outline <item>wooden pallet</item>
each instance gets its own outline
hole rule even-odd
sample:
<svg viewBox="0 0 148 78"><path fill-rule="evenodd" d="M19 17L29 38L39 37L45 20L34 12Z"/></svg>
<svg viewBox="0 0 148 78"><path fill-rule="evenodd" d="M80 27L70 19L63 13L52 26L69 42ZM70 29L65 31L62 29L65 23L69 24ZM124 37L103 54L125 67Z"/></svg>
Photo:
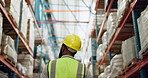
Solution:
<svg viewBox="0 0 148 78"><path fill-rule="evenodd" d="M133 59L125 66L123 68L120 72L122 74L124 74L132 68L138 61L139 60L135 58Z"/></svg>
<svg viewBox="0 0 148 78"><path fill-rule="evenodd" d="M11 58L11 57L7 55L3 55L5 60L14 67L16 67L16 63L12 60L14 58Z"/></svg>

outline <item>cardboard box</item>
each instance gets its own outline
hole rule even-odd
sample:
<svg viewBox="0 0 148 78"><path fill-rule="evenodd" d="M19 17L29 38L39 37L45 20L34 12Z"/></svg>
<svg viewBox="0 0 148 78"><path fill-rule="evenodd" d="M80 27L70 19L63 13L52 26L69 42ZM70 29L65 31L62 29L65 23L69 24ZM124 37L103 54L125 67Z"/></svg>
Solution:
<svg viewBox="0 0 148 78"><path fill-rule="evenodd" d="M6 46L2 46L2 54L6 55L11 58L11 60L15 63L17 63L17 55L16 51L12 49L9 45L4 45Z"/></svg>

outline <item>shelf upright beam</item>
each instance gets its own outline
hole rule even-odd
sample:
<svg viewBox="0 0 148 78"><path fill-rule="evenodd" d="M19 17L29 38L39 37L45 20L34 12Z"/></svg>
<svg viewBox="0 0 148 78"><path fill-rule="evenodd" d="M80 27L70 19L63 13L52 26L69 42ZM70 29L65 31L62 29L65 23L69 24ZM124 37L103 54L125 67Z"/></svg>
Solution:
<svg viewBox="0 0 148 78"><path fill-rule="evenodd" d="M115 0L111 0L108 8L104 18L99 32L98 36L96 40L96 44L97 43L100 41L102 33L103 33L103 31L107 17L108 17L110 10L114 1Z"/></svg>
<svg viewBox="0 0 148 78"><path fill-rule="evenodd" d="M139 34L139 30L137 20L137 14L135 10L133 10L132 13L133 22L134 28L135 37L136 41L136 45L138 53L138 55L141 49L140 38ZM146 78L146 75L143 68L142 70L141 68L140 73L141 78ZM139 57L138 56L138 58L139 58Z"/></svg>
<svg viewBox="0 0 148 78"><path fill-rule="evenodd" d="M0 8L10 23L15 32L17 33L20 39L30 54L32 57L33 55L33 53L26 42L25 41L21 35L18 29L17 28L17 27L14 23L12 19L10 17L5 9L2 5L3 4L0 4Z"/></svg>
<svg viewBox="0 0 148 78"><path fill-rule="evenodd" d="M126 12L123 18L123 19L119 25L119 27L116 32L111 42L107 48L103 57L100 61L98 65L98 68L100 68L100 67L103 63L109 51L113 45L119 34L122 29L130 14L135 6L137 2L137 0L134 0L131 4L127 11L127 14Z"/></svg>

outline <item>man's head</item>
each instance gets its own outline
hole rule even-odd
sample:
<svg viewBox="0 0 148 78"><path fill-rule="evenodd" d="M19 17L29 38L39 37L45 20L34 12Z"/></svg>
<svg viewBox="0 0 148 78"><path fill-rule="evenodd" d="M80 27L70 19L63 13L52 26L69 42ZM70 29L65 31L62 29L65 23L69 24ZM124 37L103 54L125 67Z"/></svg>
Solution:
<svg viewBox="0 0 148 78"><path fill-rule="evenodd" d="M76 51L80 51L81 45L81 41L79 37L79 36L73 34L71 35L66 36L63 42L61 43L63 43L61 49L59 56L59 58L63 55L69 55L73 56L78 52Z"/></svg>

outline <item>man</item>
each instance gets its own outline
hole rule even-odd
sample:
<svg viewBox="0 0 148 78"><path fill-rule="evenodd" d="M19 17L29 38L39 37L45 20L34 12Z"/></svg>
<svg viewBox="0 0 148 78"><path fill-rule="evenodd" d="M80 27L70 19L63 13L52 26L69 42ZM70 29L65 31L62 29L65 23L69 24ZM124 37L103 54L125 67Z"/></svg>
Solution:
<svg viewBox="0 0 148 78"><path fill-rule="evenodd" d="M62 43L63 43L60 51L59 58L59 59L51 61L49 63L45 69L43 71L42 78L90 78L90 74L88 70L85 66L85 65L80 63L76 60L74 59L74 55L78 52L76 51L80 51L81 45L81 41L79 37L79 36L72 34L73 35L68 35L64 40Z"/></svg>

